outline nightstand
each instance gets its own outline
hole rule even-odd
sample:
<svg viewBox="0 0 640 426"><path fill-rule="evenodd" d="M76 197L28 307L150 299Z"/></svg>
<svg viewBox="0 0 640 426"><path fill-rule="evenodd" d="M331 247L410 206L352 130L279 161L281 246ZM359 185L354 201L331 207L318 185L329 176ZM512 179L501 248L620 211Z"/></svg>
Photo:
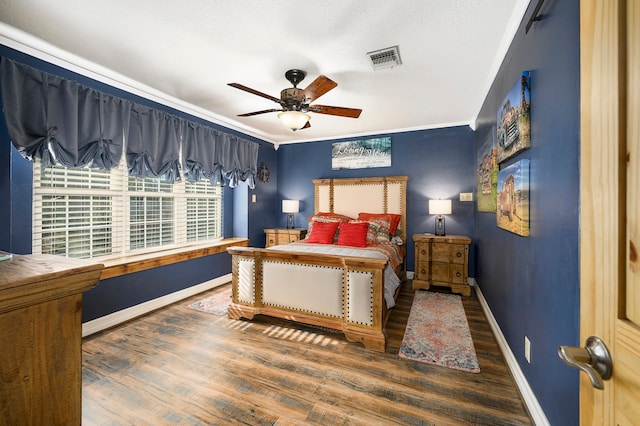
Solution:
<svg viewBox="0 0 640 426"><path fill-rule="evenodd" d="M452 235L438 236L431 234L414 234L413 239L415 246L415 268L412 289L429 289L431 285L449 287L452 291L466 296L470 296L470 287L468 283L468 250L471 239L465 236Z"/></svg>
<svg viewBox="0 0 640 426"><path fill-rule="evenodd" d="M307 232L307 228L296 228L292 229L280 228L276 228L272 229L264 229L265 234L266 238L266 248L273 246L285 244L298 241L304 239Z"/></svg>

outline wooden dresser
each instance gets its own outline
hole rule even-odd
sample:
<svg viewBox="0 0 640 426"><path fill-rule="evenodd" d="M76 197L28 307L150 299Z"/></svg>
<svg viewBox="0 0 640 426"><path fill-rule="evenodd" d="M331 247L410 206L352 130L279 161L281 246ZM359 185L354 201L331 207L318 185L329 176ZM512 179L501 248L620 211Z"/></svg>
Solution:
<svg viewBox="0 0 640 426"><path fill-rule="evenodd" d="M0 261L0 424L53 425L81 425L82 365L81 350L82 328L82 293L93 287L98 283L103 265L80 260L48 255L14 255L12 259Z"/></svg>
<svg viewBox="0 0 640 426"><path fill-rule="evenodd" d="M466 296L470 296L470 288L468 282L468 251L471 239L465 236L452 235L438 236L431 234L414 234L413 239L415 246L415 268L412 289L429 289L430 285L450 287L452 291Z"/></svg>
<svg viewBox="0 0 640 426"><path fill-rule="evenodd" d="M264 229L265 234L266 238L266 248L273 246L285 244L298 241L304 239L307 232L307 228L296 228L292 229L280 228L276 228L272 229Z"/></svg>

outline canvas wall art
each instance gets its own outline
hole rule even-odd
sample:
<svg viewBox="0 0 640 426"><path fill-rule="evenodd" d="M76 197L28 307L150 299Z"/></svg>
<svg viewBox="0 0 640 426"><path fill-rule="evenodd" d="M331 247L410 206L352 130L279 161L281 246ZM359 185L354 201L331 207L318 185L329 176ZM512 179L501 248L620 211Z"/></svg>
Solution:
<svg viewBox="0 0 640 426"><path fill-rule="evenodd" d="M476 188L477 210L480 212L496 212L496 201L498 170L497 153L495 139L495 129L492 125L492 127L477 153L477 167L476 171L477 177L477 190Z"/></svg>
<svg viewBox="0 0 640 426"><path fill-rule="evenodd" d="M530 95L531 80L529 71L524 71L516 83L506 96L497 112L497 128L496 132L497 140L497 154L499 163L511 157L517 153L530 147L531 140L530 135Z"/></svg>
<svg viewBox="0 0 640 426"><path fill-rule="evenodd" d="M498 185L496 218L498 227L522 236L529 236L530 221L529 216L529 202L530 198L529 189L529 172L530 160L524 159L502 169L498 173Z"/></svg>
<svg viewBox="0 0 640 426"><path fill-rule="evenodd" d="M391 167L391 137L386 137L382 138L378 138L332 143L332 170L347 169L354 169L380 167Z"/></svg>

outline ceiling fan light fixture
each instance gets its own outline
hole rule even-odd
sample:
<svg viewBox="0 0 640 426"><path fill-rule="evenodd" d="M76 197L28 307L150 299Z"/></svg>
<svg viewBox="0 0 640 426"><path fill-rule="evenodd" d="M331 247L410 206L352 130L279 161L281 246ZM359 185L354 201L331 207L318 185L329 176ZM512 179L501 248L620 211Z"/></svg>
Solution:
<svg viewBox="0 0 640 426"><path fill-rule="evenodd" d="M293 131L299 130L305 126L311 117L310 115L299 111L286 111L278 114L277 117L282 121L285 126Z"/></svg>

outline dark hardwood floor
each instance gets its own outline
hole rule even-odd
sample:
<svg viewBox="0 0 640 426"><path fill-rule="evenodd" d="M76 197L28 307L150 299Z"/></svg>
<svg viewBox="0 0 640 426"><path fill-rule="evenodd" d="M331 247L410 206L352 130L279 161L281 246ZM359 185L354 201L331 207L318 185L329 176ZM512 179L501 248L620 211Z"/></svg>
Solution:
<svg viewBox="0 0 640 426"><path fill-rule="evenodd" d="M405 283L388 324L389 337L386 354L366 350L361 344L347 342L343 335L276 319L258 316L254 321L239 321L197 311L186 307L192 302L222 289L218 288L156 311L117 327L88 337L83 342L83 425L214 425L231 424L264 425L350 425L449 425L462 424L485 425L525 425L532 424L476 297L462 297L481 371L478 375L403 359L398 355L413 296L409 283Z"/></svg>

